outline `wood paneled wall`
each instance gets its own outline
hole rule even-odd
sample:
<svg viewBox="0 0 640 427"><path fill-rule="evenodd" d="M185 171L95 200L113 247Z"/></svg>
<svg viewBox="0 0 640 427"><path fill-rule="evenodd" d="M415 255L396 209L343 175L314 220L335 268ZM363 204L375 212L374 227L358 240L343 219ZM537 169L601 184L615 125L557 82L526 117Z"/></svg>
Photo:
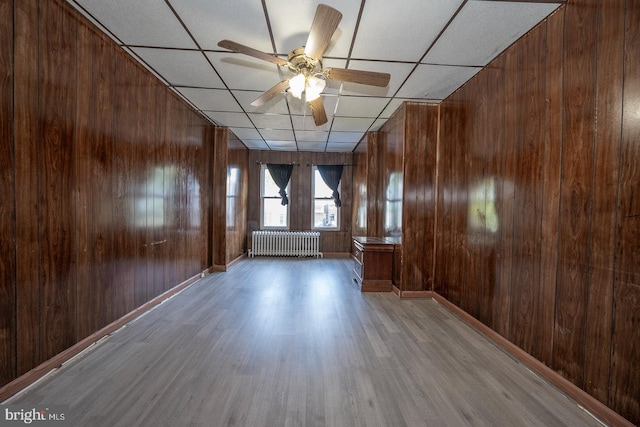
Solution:
<svg viewBox="0 0 640 427"><path fill-rule="evenodd" d="M216 127L216 141L214 157L214 191L213 228L218 231L214 237L214 265L216 269L226 270L229 265L247 252L247 219L249 168L248 163L249 151L228 128Z"/></svg>
<svg viewBox="0 0 640 427"><path fill-rule="evenodd" d="M249 151L240 141L235 135L231 134L228 145L229 153L228 157L227 176L226 212L227 216L227 264L247 253L247 238L248 196L249 174Z"/></svg>
<svg viewBox="0 0 640 427"><path fill-rule="evenodd" d="M640 329L638 323L640 308L640 173L640 66L640 2L619 0L588 1L572 0L506 51L475 78L441 104L441 126L435 291L448 299L634 423L640 424Z"/></svg>
<svg viewBox="0 0 640 427"><path fill-rule="evenodd" d="M369 193L371 197L376 197L378 201L376 205L370 204L369 212L379 212L374 224L369 228L381 234L376 235L369 232L370 236L393 238L402 244L396 246L394 284L400 292L418 293L431 290L434 273L434 250L436 175L439 116L439 106L420 103L404 103L380 129L372 147L379 142L379 157L372 161L380 166L372 167L373 177L367 176L368 183L376 178L381 185L377 193Z"/></svg>
<svg viewBox="0 0 640 427"><path fill-rule="evenodd" d="M62 0L26 0L18 2L0 1L0 135L2 146L0 157L2 203L0 207L0 358L0 385L10 381L158 295L209 267L211 195L210 151L214 141L213 127Z"/></svg>
<svg viewBox="0 0 640 427"><path fill-rule="evenodd" d="M0 193L2 197L0 204L0 362L0 385L16 377L16 360L15 356L16 340L15 332L16 306L16 291L15 287L16 259L14 255L16 246L15 216L15 205L16 199L14 165L15 154L12 139L14 131L13 114L13 17L12 2L6 1L0 1L0 62Z"/></svg>
<svg viewBox="0 0 640 427"><path fill-rule="evenodd" d="M340 215L341 229L337 231L320 231L320 250L326 253L347 253L351 252L352 198L353 187L352 182L352 153L287 152L283 151L266 151L250 150L249 155L249 191L247 236L250 241L251 232L260 228L260 163L270 163L295 164L290 183L289 201L290 205L290 230L310 230L312 214L311 191L311 165L334 164L345 164L340 186L340 192L342 203Z"/></svg>
<svg viewBox="0 0 640 427"><path fill-rule="evenodd" d="M373 132L367 132L354 151L353 156L353 183L352 232L353 236L359 236L382 237L382 219L383 206L380 188L382 176L379 172L380 168L380 133Z"/></svg>

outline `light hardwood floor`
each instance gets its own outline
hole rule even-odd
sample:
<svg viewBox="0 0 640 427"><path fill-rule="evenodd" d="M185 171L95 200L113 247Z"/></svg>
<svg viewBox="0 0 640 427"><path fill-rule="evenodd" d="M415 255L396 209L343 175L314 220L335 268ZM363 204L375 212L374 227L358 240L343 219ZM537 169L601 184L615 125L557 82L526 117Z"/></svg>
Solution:
<svg viewBox="0 0 640 427"><path fill-rule="evenodd" d="M268 259L254 258L236 263L228 272L209 275L119 331L36 386L9 402L16 405L67 404L72 426L482 426L597 426L601 424L560 392L508 356L489 341L432 300L400 300L390 293L360 294L352 280L350 259Z"/></svg>

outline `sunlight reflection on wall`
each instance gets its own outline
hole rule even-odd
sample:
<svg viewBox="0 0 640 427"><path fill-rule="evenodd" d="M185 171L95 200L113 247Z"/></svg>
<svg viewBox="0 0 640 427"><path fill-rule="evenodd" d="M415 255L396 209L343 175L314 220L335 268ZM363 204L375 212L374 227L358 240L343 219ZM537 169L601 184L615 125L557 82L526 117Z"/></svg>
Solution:
<svg viewBox="0 0 640 427"><path fill-rule="evenodd" d="M499 220L495 204L496 193L495 188L495 182L494 178L487 178L469 191L468 216L467 222L469 231L480 232L487 231L491 233L496 233L499 229Z"/></svg>

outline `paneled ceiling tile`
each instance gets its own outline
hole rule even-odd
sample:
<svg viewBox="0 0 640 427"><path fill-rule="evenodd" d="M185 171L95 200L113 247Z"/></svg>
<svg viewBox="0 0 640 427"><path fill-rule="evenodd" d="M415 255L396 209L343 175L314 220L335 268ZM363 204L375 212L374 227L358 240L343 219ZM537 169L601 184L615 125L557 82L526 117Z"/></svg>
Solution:
<svg viewBox="0 0 640 427"><path fill-rule="evenodd" d="M318 126L315 125L314 120L310 112L305 115L293 115L292 118L294 128L296 132L301 131L326 131L330 130L331 124L331 119L329 118L328 122L322 125Z"/></svg>
<svg viewBox="0 0 640 427"><path fill-rule="evenodd" d="M354 58L405 61L418 62L435 38L458 8L463 0L405 0L401 2L395 2L387 0L367 0L359 26L352 54Z"/></svg>
<svg viewBox="0 0 640 427"><path fill-rule="evenodd" d="M332 128L332 132L335 131L339 132L341 131L352 132L356 131L360 132L364 132L368 130L374 119L368 118L357 118L339 117L335 117Z"/></svg>
<svg viewBox="0 0 640 427"><path fill-rule="evenodd" d="M283 114L290 114L285 100L286 96L285 94L278 95L265 104L259 107L255 107L250 104L264 93L260 91L246 91L236 90L232 92L247 113L260 113Z"/></svg>
<svg viewBox="0 0 640 427"><path fill-rule="evenodd" d="M204 113L214 121L221 126L233 128L249 128L253 127L251 122L244 113L230 112L210 112L204 111Z"/></svg>
<svg viewBox="0 0 640 427"><path fill-rule="evenodd" d="M171 0L172 5L202 49L209 50L220 50L217 44L220 40L228 39L268 53L273 53L263 7L260 1L199 0Z"/></svg>
<svg viewBox="0 0 640 427"><path fill-rule="evenodd" d="M186 88L177 88L178 91L184 96L191 100L196 107L201 110L236 112L242 112L241 108L235 100L227 90L219 89L208 89Z"/></svg>
<svg viewBox="0 0 640 427"><path fill-rule="evenodd" d="M268 141L295 141L294 135L292 130L280 130L264 129L260 129L260 132L263 138Z"/></svg>
<svg viewBox="0 0 640 427"><path fill-rule="evenodd" d="M444 99L477 73L482 68L478 67L463 67L447 66L429 65L421 64L416 71L410 77L397 94L397 96L407 98L421 98L433 100L440 100Z"/></svg>
<svg viewBox="0 0 640 427"><path fill-rule="evenodd" d="M74 0L70 3L76 3L82 13L92 15L98 23L114 35L125 44L132 45L157 46L192 49L197 47L174 14L164 0L112 0L108 1L100 0Z"/></svg>
<svg viewBox="0 0 640 427"><path fill-rule="evenodd" d="M413 69L416 64L367 61L362 61L358 60L350 62L349 69L362 70L387 73L390 73L390 81L388 87L379 87L353 83L344 83L343 86L342 94L351 95L371 96L380 97L389 97L393 96Z"/></svg>
<svg viewBox="0 0 640 427"><path fill-rule="evenodd" d="M297 147L295 141L286 141L270 140L266 140L267 144L270 148L271 150L290 151L296 151Z"/></svg>
<svg viewBox="0 0 640 427"><path fill-rule="evenodd" d="M332 143L328 143L326 147L326 151L329 152L349 152L353 151L357 144L358 143L340 143L336 144Z"/></svg>
<svg viewBox="0 0 640 427"><path fill-rule="evenodd" d="M172 85L177 86L191 86L213 88L224 88L224 85L214 70L204 57L201 52L171 49L141 48L130 48L136 54L168 82Z"/></svg>
<svg viewBox="0 0 640 427"><path fill-rule="evenodd" d="M262 114L248 113L249 116L256 127L260 128L264 128L280 130L292 130L291 120L289 115L266 114Z"/></svg>
<svg viewBox="0 0 640 427"><path fill-rule="evenodd" d="M298 144L298 150L300 151L315 152L324 152L327 144L323 142L302 142Z"/></svg>
<svg viewBox="0 0 640 427"><path fill-rule="evenodd" d="M329 140L330 143L357 143L363 136L365 132L346 132L332 131Z"/></svg>
<svg viewBox="0 0 640 427"><path fill-rule="evenodd" d="M326 142L330 133L327 131L300 130L295 131L296 138L298 141L311 142Z"/></svg>
<svg viewBox="0 0 640 427"><path fill-rule="evenodd" d="M261 91L262 92L268 90L282 80L278 71L278 66L264 61L257 60L242 54L232 53L209 52L207 55L220 75L222 79L230 89L240 89Z"/></svg>
<svg viewBox="0 0 640 427"><path fill-rule="evenodd" d="M239 128L231 127L230 130L239 138L244 141L249 140L256 140L262 141L262 138L259 132L254 128Z"/></svg>
<svg viewBox="0 0 640 427"><path fill-rule="evenodd" d="M269 146L262 140L247 140L243 139L242 141L249 149L268 150Z"/></svg>
<svg viewBox="0 0 640 427"><path fill-rule="evenodd" d="M482 66L487 64L505 49L557 8L560 4L492 1L469 1L426 56L423 62L435 64L468 65Z"/></svg>
<svg viewBox="0 0 640 427"><path fill-rule="evenodd" d="M347 56L351 45L353 34L359 11L360 2L344 0L326 0L322 2L316 0L306 1L294 0L267 0L266 4L275 43L278 53L286 55L293 49L306 45L308 36L318 4L324 3L340 11L343 16L336 31L333 35L331 42L325 52L324 56Z"/></svg>
<svg viewBox="0 0 640 427"><path fill-rule="evenodd" d="M366 117L376 118L384 109L386 105L390 100L390 98L358 97L354 96L341 96L338 103L338 107L335 116Z"/></svg>

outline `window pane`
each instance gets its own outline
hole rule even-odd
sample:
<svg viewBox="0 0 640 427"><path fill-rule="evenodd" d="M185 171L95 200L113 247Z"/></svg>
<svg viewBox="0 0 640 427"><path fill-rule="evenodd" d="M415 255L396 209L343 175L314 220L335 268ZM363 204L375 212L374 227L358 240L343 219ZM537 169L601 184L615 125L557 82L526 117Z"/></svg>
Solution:
<svg viewBox="0 0 640 427"><path fill-rule="evenodd" d="M325 184L317 168L315 168L314 175L314 198L331 198L333 193L331 189Z"/></svg>
<svg viewBox="0 0 640 427"><path fill-rule="evenodd" d="M288 227L287 214L287 206L281 206L281 198L263 198L263 227Z"/></svg>
<svg viewBox="0 0 640 427"><path fill-rule="evenodd" d="M335 205L335 203L332 199L326 200L318 199L314 201L314 228L338 228L338 209Z"/></svg>
<svg viewBox="0 0 640 427"><path fill-rule="evenodd" d="M262 196L271 197L275 197L279 196L279 188L274 181L266 166L263 166L263 179ZM289 187L287 186L287 192Z"/></svg>

